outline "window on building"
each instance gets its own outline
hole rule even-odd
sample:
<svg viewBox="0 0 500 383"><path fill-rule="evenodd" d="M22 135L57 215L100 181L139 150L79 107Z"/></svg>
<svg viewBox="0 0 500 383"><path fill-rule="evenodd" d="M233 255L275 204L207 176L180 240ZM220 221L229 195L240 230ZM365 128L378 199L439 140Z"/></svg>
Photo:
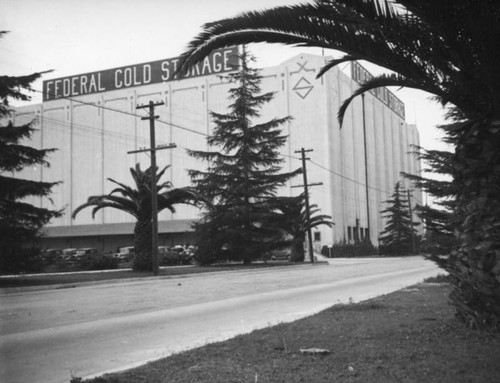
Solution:
<svg viewBox="0 0 500 383"><path fill-rule="evenodd" d="M319 232L314 232L314 241L319 241L317 242L321 241L321 233Z"/></svg>
<svg viewBox="0 0 500 383"><path fill-rule="evenodd" d="M350 226L347 227L348 231L348 241L352 241L353 237L352 236L352 227Z"/></svg>
<svg viewBox="0 0 500 383"><path fill-rule="evenodd" d="M354 241L357 242L359 241L359 227L355 227L353 228L354 234Z"/></svg>

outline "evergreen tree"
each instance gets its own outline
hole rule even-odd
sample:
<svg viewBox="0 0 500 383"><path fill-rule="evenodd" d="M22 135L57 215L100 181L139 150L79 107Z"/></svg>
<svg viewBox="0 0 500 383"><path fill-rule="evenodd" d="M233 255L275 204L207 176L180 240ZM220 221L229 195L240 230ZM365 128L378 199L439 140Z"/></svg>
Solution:
<svg viewBox="0 0 500 383"><path fill-rule="evenodd" d="M273 200L279 187L296 174L300 173L300 169L290 173L280 173L283 160L278 153L287 138L278 127L290 120L290 117L276 118L269 121L252 124L252 120L260 116L260 108L273 99L273 93L260 94L261 77L258 70L250 67L249 62L254 60L244 47L240 56L241 63L239 69L226 77L236 85L229 90L231 103L227 114L210 113L215 125L213 132L207 139L208 145L214 151L189 151L190 156L208 162L208 167L205 171L191 170L190 175L199 193L209 201L202 220L195 227L199 239L196 258L199 263L206 264L225 259L247 263L260 258L267 252L276 247L283 232L279 228L279 213L272 209Z"/></svg>
<svg viewBox="0 0 500 383"><path fill-rule="evenodd" d="M417 205L415 211L417 215L421 218L425 228L425 233L421 245L421 251L431 255L449 254L456 243L454 232L457 228L457 223L453 214L456 204L456 197L458 192L456 183L453 181L456 170L453 166L453 153L447 151L431 150L427 150L421 147L416 147L415 153L426 165L425 171L430 173L439 175L438 179L405 173L403 173L404 177L410 180L414 183L415 187L425 191L431 196L435 198L433 206L425 205L426 206ZM451 143L455 139L448 134L446 141ZM433 257L441 266L441 259Z"/></svg>
<svg viewBox="0 0 500 383"><path fill-rule="evenodd" d="M37 266L38 243L41 228L49 222L52 218L60 216L62 212L32 205L25 200L30 197L49 197L52 188L58 182L43 182L20 178L16 172L20 172L24 167L36 165L47 166L46 156L55 149L35 149L25 144L35 130L34 126L36 121L32 121L26 124L16 125L9 119L11 112L8 99L26 101L31 98L24 92L30 90L30 83L41 77L42 73L35 73L30 75L18 77L0 76L0 169L0 272L26 272L35 270ZM0 36L6 32L0 32Z"/></svg>
<svg viewBox="0 0 500 383"><path fill-rule="evenodd" d="M412 253L412 242L416 237L416 232L414 228L418 223L413 222L410 216L408 202L405 195L405 191L401 187L399 182L397 182L393 193L390 200L384 201L390 206L381 212L386 219L387 217L387 222L384 230L381 234L379 240L379 250L381 254L400 255L406 255Z"/></svg>

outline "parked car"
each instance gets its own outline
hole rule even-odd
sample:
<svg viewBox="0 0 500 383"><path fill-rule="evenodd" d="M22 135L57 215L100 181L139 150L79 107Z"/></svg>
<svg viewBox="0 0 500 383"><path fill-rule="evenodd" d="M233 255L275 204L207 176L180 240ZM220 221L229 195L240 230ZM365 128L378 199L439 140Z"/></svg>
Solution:
<svg viewBox="0 0 500 383"><path fill-rule="evenodd" d="M43 251L42 251L40 255L43 260L49 264L53 263L58 260L62 258L64 252L60 249L47 249Z"/></svg>
<svg viewBox="0 0 500 383"><path fill-rule="evenodd" d="M285 249L281 250L276 250L272 251L270 255L270 259L275 261L280 260L288 260L288 262L291 258L290 250L288 249Z"/></svg>
<svg viewBox="0 0 500 383"><path fill-rule="evenodd" d="M98 250L95 248L80 248L76 250L76 252L75 256L78 258L85 257L83 256L90 255L94 255L98 254Z"/></svg>
<svg viewBox="0 0 500 383"><path fill-rule="evenodd" d="M77 265L78 269L83 270L100 270L115 269L119 267L120 259L116 258L111 254L104 254L98 251L94 248L84 248L79 250L75 264Z"/></svg>
<svg viewBox="0 0 500 383"><path fill-rule="evenodd" d="M160 258L160 263L163 265L187 265L192 263L193 257L189 250L185 249L183 246L177 245L172 247L160 250L159 252Z"/></svg>
<svg viewBox="0 0 500 383"><path fill-rule="evenodd" d="M133 258L134 252L134 247L132 246L127 246L118 248L117 254L116 252L114 255L114 257L120 259L120 260L129 261Z"/></svg>
<svg viewBox="0 0 500 383"><path fill-rule="evenodd" d="M75 257L77 250L76 248L67 248L62 250L62 259L67 261L71 261L77 258L75 258Z"/></svg>
<svg viewBox="0 0 500 383"><path fill-rule="evenodd" d="M170 248L167 246L159 246L158 249L158 255L161 255L159 256L166 254L169 250Z"/></svg>
<svg viewBox="0 0 500 383"><path fill-rule="evenodd" d="M197 247L195 246L188 246L187 250L185 250L186 254L192 257L194 257L195 253L197 249Z"/></svg>

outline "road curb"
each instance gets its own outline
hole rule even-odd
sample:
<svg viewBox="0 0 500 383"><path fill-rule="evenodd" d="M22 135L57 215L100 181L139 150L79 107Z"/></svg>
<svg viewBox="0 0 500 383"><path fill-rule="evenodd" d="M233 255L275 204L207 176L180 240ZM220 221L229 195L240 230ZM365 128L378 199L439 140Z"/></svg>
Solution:
<svg viewBox="0 0 500 383"><path fill-rule="evenodd" d="M130 278L114 279L108 279L96 281L76 282L72 282L57 284L38 285L32 286L8 287L0 287L0 293L5 294L11 294L27 292L53 290L75 288L100 285L105 285L127 283L135 282L140 283L151 281L166 279L179 279L192 278L207 275L222 274L236 272L257 272L267 270L272 270L293 267L294 269L298 267L328 266L328 262L315 262L314 264L308 263L303 263L295 265L291 265L275 266L268 268L238 269L210 271L195 273L191 273L172 275L150 276ZM58 275L69 275L72 273L58 273ZM29 275L17 276L21 278ZM120 269L119 271L127 270L125 269ZM112 272L110 271L102 271L105 272Z"/></svg>

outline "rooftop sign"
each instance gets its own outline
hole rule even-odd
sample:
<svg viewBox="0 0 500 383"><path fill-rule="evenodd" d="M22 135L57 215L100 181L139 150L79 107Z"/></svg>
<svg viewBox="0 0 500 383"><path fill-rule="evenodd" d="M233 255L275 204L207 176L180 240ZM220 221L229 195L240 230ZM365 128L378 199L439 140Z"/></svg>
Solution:
<svg viewBox="0 0 500 383"><path fill-rule="evenodd" d="M385 87L381 87L368 91L372 94L402 118L405 119L405 105L401 100ZM353 60L351 67L351 76L353 80L361 84L366 82L374 77L371 73L358 63Z"/></svg>
<svg viewBox="0 0 500 383"><path fill-rule="evenodd" d="M208 75L219 74L235 70L238 64L238 47L232 47L214 51L202 61L180 76L175 75L180 58L179 57L132 65L88 73L59 78L43 81L43 101L49 101L62 98L79 96L134 87Z"/></svg>

